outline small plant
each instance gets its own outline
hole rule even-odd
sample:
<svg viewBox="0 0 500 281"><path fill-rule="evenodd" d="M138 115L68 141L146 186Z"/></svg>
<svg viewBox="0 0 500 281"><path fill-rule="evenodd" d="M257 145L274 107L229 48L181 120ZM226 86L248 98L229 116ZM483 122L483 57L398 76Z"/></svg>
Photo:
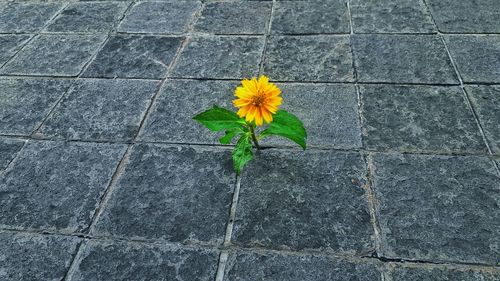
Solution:
<svg viewBox="0 0 500 281"><path fill-rule="evenodd" d="M232 104L239 109L236 113L232 111L216 106L195 116L193 119L204 125L210 130L216 132L225 131L225 135L219 139L221 144L230 144L233 138L239 137L234 149L232 153L233 165L237 175L249 160L253 160L253 144L256 149L260 149L259 141L268 136L273 135L284 137L289 139L298 144L305 150L307 134L302 122L294 115L284 110L278 109L282 102L281 91L275 84L269 82L268 76L260 76L259 79L255 78L242 80L242 85L237 87L235 91L236 98ZM257 136L256 129L261 126L266 126Z"/></svg>

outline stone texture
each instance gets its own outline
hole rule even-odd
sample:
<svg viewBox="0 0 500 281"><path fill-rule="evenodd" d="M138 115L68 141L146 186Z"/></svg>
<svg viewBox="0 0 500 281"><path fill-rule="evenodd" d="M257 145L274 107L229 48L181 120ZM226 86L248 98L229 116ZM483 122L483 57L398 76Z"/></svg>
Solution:
<svg viewBox="0 0 500 281"><path fill-rule="evenodd" d="M499 186L500 178L491 161L487 157L464 156L454 156L375 154L371 165L374 170L373 184L378 205L377 215L381 231L382 246L381 253L383 257L469 263L498 264L500 255L500 237L498 233L500 226L500 191Z"/></svg>
<svg viewBox="0 0 500 281"><path fill-rule="evenodd" d="M4 79L0 79L0 114L0 133L12 135L28 135L39 126L51 109L66 91L70 85L70 81L66 80L48 79L15 79L8 78Z"/></svg>
<svg viewBox="0 0 500 281"><path fill-rule="evenodd" d="M235 110L231 102L235 98L233 93L238 83L231 81L169 80L162 89L154 105L150 114L145 122L144 128L140 135L139 139L146 141L184 143L201 143L210 144L219 143L218 139L223 135L210 132L203 126L192 119L195 115L216 105L226 108L230 110Z"/></svg>
<svg viewBox="0 0 500 281"><path fill-rule="evenodd" d="M359 82L366 82L418 83L445 84L458 84L455 72L444 45L439 36L427 35L370 35L355 35L352 39Z"/></svg>
<svg viewBox="0 0 500 281"><path fill-rule="evenodd" d="M38 31L63 7L63 3L42 3L38 2L32 3L6 2L0 3L0 33L13 33L34 32Z"/></svg>
<svg viewBox="0 0 500 281"><path fill-rule="evenodd" d="M272 3L262 3L257 5L251 2L217 2L213 3L207 3L202 12L195 25L195 30L198 31L219 34L262 34L266 33L269 20L271 13L271 9Z"/></svg>
<svg viewBox="0 0 500 281"><path fill-rule="evenodd" d="M266 52L264 66L264 72L274 80L281 81L311 81L336 82L353 81L354 77L352 66L352 56L348 36L272 36L269 40Z"/></svg>
<svg viewBox="0 0 500 281"><path fill-rule="evenodd" d="M77 82L69 91L55 109L53 113L47 120L38 132L43 136L70 139L115 140L130 141L134 138L152 97L158 86L158 82L153 81L137 80L84 79Z"/></svg>
<svg viewBox="0 0 500 281"><path fill-rule="evenodd" d="M500 154L500 86L467 86L466 89L471 102L476 113L490 147L495 154Z"/></svg>
<svg viewBox="0 0 500 281"><path fill-rule="evenodd" d="M451 55L456 63L458 70L461 75L464 82L468 82L475 83L479 82L494 83L500 83L500 35L450 35L445 37Z"/></svg>
<svg viewBox="0 0 500 281"><path fill-rule="evenodd" d="M17 56L4 66L1 72L4 74L29 75L58 76L77 76L88 61L97 50L101 43L105 40L105 36L83 35L39 35L24 48L19 52Z"/></svg>
<svg viewBox="0 0 500 281"><path fill-rule="evenodd" d="M20 50L30 38L30 35L0 35L0 68L4 64Z"/></svg>
<svg viewBox="0 0 500 281"><path fill-rule="evenodd" d="M122 16L128 5L127 3L119 2L78 2L69 4L48 26L46 30L50 32L81 32L85 33L106 32L110 31L115 26Z"/></svg>
<svg viewBox="0 0 500 281"><path fill-rule="evenodd" d="M142 36L143 35L116 35L111 37L105 45L99 52L83 75L85 77L104 77L113 78L117 77L128 78L160 78L164 77L169 65L173 59L175 54L181 43L182 39L179 37Z"/></svg>
<svg viewBox="0 0 500 281"><path fill-rule="evenodd" d="M481 281L491 281L500 280L500 272L490 272L468 269L457 269L441 267L443 268L436 267L432 268L428 268L396 267L391 273L392 281L420 280L421 281L450 281L454 280Z"/></svg>
<svg viewBox="0 0 500 281"><path fill-rule="evenodd" d="M200 3L198 2L180 1L182 2L139 2L135 4L128 13L120 25L118 30L122 32L133 33L160 33L179 34L185 32L196 11L200 9Z"/></svg>
<svg viewBox="0 0 500 281"><path fill-rule="evenodd" d="M103 242L91 241L86 246L81 260L78 264L71 280L75 281L98 280L146 280L151 281L158 280L183 280L202 281L215 280L215 276L218 262L218 252L209 250L201 250L184 249L168 246L149 244L117 242Z"/></svg>
<svg viewBox="0 0 500 281"><path fill-rule="evenodd" d="M172 147L157 145L136 145L133 150L127 165L102 215L98 220L95 233L99 235L109 235L121 237L144 239L159 239L175 242L183 242L196 241L212 244L220 244L224 236L235 180L229 151L213 151L183 147Z"/></svg>
<svg viewBox="0 0 500 281"><path fill-rule="evenodd" d="M79 239L75 237L48 235L20 234L16 234L8 232L0 232L0 263L0 279L4 281L25 281L48 280L62 280L70 265L73 256L76 252Z"/></svg>
<svg viewBox="0 0 500 281"><path fill-rule="evenodd" d="M334 84L290 84L287 83L278 85L282 91L283 103L281 108L290 112L299 117L303 122L308 134L307 146L316 146L342 148L358 148L362 146L361 141L361 131L359 122L357 93L354 85ZM296 144L283 138L273 137L269 137L269 139L264 139L262 144L275 144L296 146Z"/></svg>
<svg viewBox="0 0 500 281"><path fill-rule="evenodd" d="M247 167L242 175L239 199L232 239L232 243L246 247L259 247L297 250L312 249L340 253L359 254L373 250L373 243L371 238L373 231L370 221L367 198L363 186L366 182L364 164L361 155L355 152L285 151L264 150Z"/></svg>
<svg viewBox="0 0 500 281"><path fill-rule="evenodd" d="M426 0L433 15L433 17L440 31L446 33L500 33L500 11L497 0L481 0L467 1L445 0Z"/></svg>
<svg viewBox="0 0 500 281"><path fill-rule="evenodd" d="M5 169L6 169L9 164L16 156L23 146L25 142L26 141L15 139L0 139L0 172Z"/></svg>
<svg viewBox="0 0 500 281"><path fill-rule="evenodd" d="M350 2L354 32L357 33L436 33L436 29L434 26L431 16L422 0L380 0L374 1L354 0Z"/></svg>
<svg viewBox="0 0 500 281"><path fill-rule="evenodd" d="M125 149L125 145L115 145L88 143L67 143L47 141L30 141L19 154L12 168L7 171L0 180L0 227L12 229L31 229L70 232L79 232L88 227L92 216L98 204Z"/></svg>
<svg viewBox="0 0 500 281"><path fill-rule="evenodd" d="M230 255L226 266L225 281L256 281L260 280L275 281L283 281L281 280L294 281L313 280L318 281L341 280L373 281L382 280L381 275L376 266L370 263L355 263L338 259L333 259L325 257L317 257L308 255L302 256L294 256L266 254L235 253Z"/></svg>
<svg viewBox="0 0 500 281"><path fill-rule="evenodd" d="M364 144L368 149L383 150L413 151L456 152L486 153L487 149L484 143L473 114L468 105L462 90L458 87L424 86L365 85L361 85L360 89L362 102L361 104Z"/></svg>
<svg viewBox="0 0 500 281"><path fill-rule="evenodd" d="M191 38L188 44L182 52L172 75L179 77L204 78L229 79L238 79L255 76L257 75L262 52L264 47L264 37L256 37L216 36L211 37L199 37Z"/></svg>

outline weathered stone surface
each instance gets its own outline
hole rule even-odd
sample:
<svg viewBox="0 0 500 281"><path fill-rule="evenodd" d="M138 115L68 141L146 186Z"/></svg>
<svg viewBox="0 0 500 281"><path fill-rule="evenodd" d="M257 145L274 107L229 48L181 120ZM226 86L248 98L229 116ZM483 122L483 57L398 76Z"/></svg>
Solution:
<svg viewBox="0 0 500 281"><path fill-rule="evenodd" d="M352 56L348 36L272 36L269 40L266 52L264 67L265 71L273 80L282 81L332 81L341 82L354 80L352 65Z"/></svg>
<svg viewBox="0 0 500 281"><path fill-rule="evenodd" d="M9 164L15 157L24 145L25 141L16 139L0 139L0 172L5 169L6 169Z"/></svg>
<svg viewBox="0 0 500 281"><path fill-rule="evenodd" d="M500 192L499 185L500 179L491 161L487 157L464 156L450 156L382 154L376 154L373 158L374 179L373 183L378 206L377 215L381 231L382 246L381 255L385 257L440 261L496 264L500 255L500 237L498 233L500 226Z"/></svg>
<svg viewBox="0 0 500 281"><path fill-rule="evenodd" d="M138 35L116 35L111 37L104 47L99 52L83 75L85 77L104 77L113 78L117 77L128 78L160 78L164 77L168 67L181 43L181 37L175 37L146 36Z"/></svg>
<svg viewBox="0 0 500 281"><path fill-rule="evenodd" d="M185 32L196 11L200 9L200 3L196 1L188 2L179 1L181 2L139 2L135 4L127 14L117 30L122 32L133 33L162 33L177 34Z"/></svg>
<svg viewBox="0 0 500 281"><path fill-rule="evenodd" d="M444 38L447 42L450 53L457 65L459 73L460 73L464 82L479 82L500 83L500 35L449 35Z"/></svg>
<svg viewBox="0 0 500 281"><path fill-rule="evenodd" d="M483 0L467 1L445 0L426 0L433 15L433 17L440 31L446 33L500 33L500 12L497 0Z"/></svg>
<svg viewBox="0 0 500 281"><path fill-rule="evenodd" d="M283 151L264 150L247 167L242 176L240 193L232 242L245 247L258 246L276 249L291 249L295 250L312 249L354 254L364 253L373 248L372 236L373 230L370 221L367 197L362 186L366 183L365 174L365 164L360 154L355 152Z"/></svg>
<svg viewBox="0 0 500 281"><path fill-rule="evenodd" d="M0 180L0 227L5 228L49 230L56 230L66 232L74 232L83 231L89 224L92 216L100 198L104 192L119 161L125 149L125 145L115 145L88 143L67 143L47 141L31 141L22 149L12 168L8 170Z"/></svg>
<svg viewBox="0 0 500 281"><path fill-rule="evenodd" d="M407 0L400 0L396 1L392 0L364 1L366 0L352 0L350 3L354 32L359 33L434 33L437 31L432 21L432 18L423 1Z"/></svg>
<svg viewBox="0 0 500 281"><path fill-rule="evenodd" d="M31 36L29 35L0 35L0 67L4 64L21 49Z"/></svg>
<svg viewBox="0 0 500 281"><path fill-rule="evenodd" d="M405 281L409 280L432 281L450 281L454 280L481 281L491 281L500 280L500 272L489 271L491 272L468 269L457 269L441 267L428 268L420 267L422 268L412 267L395 267L390 274L393 281Z"/></svg>
<svg viewBox="0 0 500 281"><path fill-rule="evenodd" d="M213 151L183 147L173 147L157 145L138 145L134 147L127 165L102 215L98 221L95 233L99 235L110 235L122 237L148 239L160 239L176 242L198 241L211 244L220 244L223 238L228 217L235 179L232 169L230 151Z"/></svg>
<svg viewBox="0 0 500 281"><path fill-rule="evenodd" d="M357 93L354 85L330 84L304 84L286 83L278 85L282 91L283 103L281 108L290 112L299 117L303 122L308 134L307 145L318 146L323 146L341 148L358 148L362 146L361 141L361 131L359 122ZM263 144L297 145L281 137L269 137L269 139L263 139Z"/></svg>
<svg viewBox="0 0 500 281"><path fill-rule="evenodd" d="M294 281L313 280L318 281L339 280L375 281L381 279L381 274L375 265L370 263L357 263L325 257L305 256L296 256L265 254L235 253L230 255L226 266L225 281L256 281L260 280L273 281Z"/></svg>
<svg viewBox="0 0 500 281"><path fill-rule="evenodd" d="M355 35L352 39L359 81L366 82L420 83L445 84L459 84L453 67L445 48L444 44L438 36L428 35L372 35Z"/></svg>
<svg viewBox="0 0 500 281"><path fill-rule="evenodd" d="M349 25L348 12L347 5L345 0L331 0L327 1L318 1L304 2L294 1L276 2L274 9L271 33L276 34L308 34L341 33L348 34L350 30Z"/></svg>
<svg viewBox="0 0 500 281"><path fill-rule="evenodd" d="M203 143L210 144L219 143L218 139L223 135L210 132L203 126L192 119L195 115L216 105L235 111L231 102L234 98L234 90L239 83L232 81L169 80L162 89L154 105L150 114L146 120L144 128L139 139L147 141L164 141L180 143Z"/></svg>
<svg viewBox="0 0 500 281"><path fill-rule="evenodd" d="M41 29L63 6L63 3L39 3L41 2L35 3L4 2L0 4L0 33L12 33L31 32L35 32Z"/></svg>
<svg viewBox="0 0 500 281"><path fill-rule="evenodd" d="M251 2L217 2L213 3L207 3L195 25L195 30L198 31L219 34L262 34L266 33L267 27L271 13L271 3L262 3L257 5Z"/></svg>
<svg viewBox="0 0 500 281"><path fill-rule="evenodd" d="M38 132L44 136L68 139L115 140L131 141L137 133L140 124L152 97L158 86L158 82L141 80L84 79L77 82L69 91L55 109L53 113L47 120Z"/></svg>
<svg viewBox="0 0 500 281"><path fill-rule="evenodd" d="M466 86L466 90L482 127L490 147L495 154L500 154L500 86Z"/></svg>
<svg viewBox="0 0 500 281"><path fill-rule="evenodd" d="M42 121L56 103L65 92L70 85L70 81L66 80L48 79L0 79L0 133L14 135L28 135L41 124Z"/></svg>
<svg viewBox="0 0 500 281"><path fill-rule="evenodd" d="M123 2L79 2L69 4L48 26L45 30L52 32L84 32L88 33L99 32L107 32L115 26L127 8L128 4Z"/></svg>
<svg viewBox="0 0 500 281"><path fill-rule="evenodd" d="M77 76L88 61L105 39L105 36L85 35L45 35L38 36L34 39L9 62L4 66L1 72L5 74L30 75L63 76Z"/></svg>
<svg viewBox="0 0 500 281"><path fill-rule="evenodd" d="M188 44L182 52L177 62L173 75L177 77L208 78L231 79L238 79L255 76L257 75L262 52L264 47L264 37L257 37L215 36L212 37L199 37L191 38Z"/></svg>
<svg viewBox="0 0 500 281"><path fill-rule="evenodd" d="M383 150L416 151L463 152L488 152L472 112L469 107L462 90L458 87L373 85L362 85L360 89L362 103L361 104L363 132L363 138L365 146L370 149Z"/></svg>
<svg viewBox="0 0 500 281"><path fill-rule="evenodd" d="M70 266L71 260L76 251L79 239L75 237L49 235L17 234L9 232L0 232L0 270L0 279L4 281L21 281L52 280L62 280Z"/></svg>
<svg viewBox="0 0 500 281"><path fill-rule="evenodd" d="M115 242L105 241L107 242L90 241L86 246L81 260L78 264L71 280L76 281L99 280L149 280L153 281L158 280L185 280L202 281L215 280L215 276L218 262L218 253L215 251L198 249L196 250L179 248L170 246L136 243Z"/></svg>

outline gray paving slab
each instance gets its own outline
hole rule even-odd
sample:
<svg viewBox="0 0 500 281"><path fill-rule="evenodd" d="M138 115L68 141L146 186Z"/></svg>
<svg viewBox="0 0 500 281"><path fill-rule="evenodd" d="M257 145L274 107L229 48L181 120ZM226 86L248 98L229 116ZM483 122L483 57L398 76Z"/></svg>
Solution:
<svg viewBox="0 0 500 281"><path fill-rule="evenodd" d="M141 239L158 239L174 242L199 242L209 244L220 244L224 236L235 182L229 150L217 151L198 149L187 147L172 147L157 145L135 145L124 171L101 216L98 220L94 234L100 235Z"/></svg>
<svg viewBox="0 0 500 281"><path fill-rule="evenodd" d="M17 139L0 139L0 172L6 169L8 165L12 162L25 143L25 141Z"/></svg>
<svg viewBox="0 0 500 281"><path fill-rule="evenodd" d="M474 116L460 87L420 86L369 85L360 85L361 107L364 146L371 150L422 151L444 153L456 152L487 153L487 148L483 140Z"/></svg>
<svg viewBox="0 0 500 281"><path fill-rule="evenodd" d="M28 42L31 37L30 35L14 35L10 34L8 35L0 35L0 67L7 62L11 58Z"/></svg>
<svg viewBox="0 0 500 281"><path fill-rule="evenodd" d="M69 87L71 82L70 80L54 79L9 78L2 78L0 81L0 89L3 89L0 93L0 133L8 135L30 135L42 122Z"/></svg>
<svg viewBox="0 0 500 281"><path fill-rule="evenodd" d="M52 76L77 76L105 39L103 35L52 35L44 34L36 37L0 70L1 74L27 75Z"/></svg>
<svg viewBox="0 0 500 281"><path fill-rule="evenodd" d="M258 155L255 161L251 162L242 175L240 193L232 239L232 243L246 247L261 247L275 249L299 250L312 249L347 254L360 254L373 250L373 230L370 220L367 197L363 185L366 184L364 162L360 154L356 152L324 151L281 151L265 150Z"/></svg>
<svg viewBox="0 0 500 281"><path fill-rule="evenodd" d="M500 201L499 176L490 159L486 157L468 156L450 156L387 154L376 154L371 165L373 170L373 186L378 204L377 215L381 231L381 253L383 257L468 263L480 263L493 265L498 263L500 238L497 234L500 227L500 210L498 206Z"/></svg>
<svg viewBox="0 0 500 281"><path fill-rule="evenodd" d="M72 276L71 280L75 281L100 280L149 280L153 281L158 280L185 280L202 281L215 280L215 276L218 262L218 251L198 249L199 250L185 249L171 246L148 244L105 241L90 241L85 247L81 259L76 266L75 272Z"/></svg>
<svg viewBox="0 0 500 281"><path fill-rule="evenodd" d="M80 232L87 228L100 199L108 185L114 171L125 150L125 145L118 145L87 143L70 143L46 141L29 141L21 151L13 165L0 179L0 227L5 229L36 230L71 232Z"/></svg>
<svg viewBox="0 0 500 281"><path fill-rule="evenodd" d="M437 267L430 268L426 267L395 267L390 274L393 281L417 280L428 281L438 281L457 280L480 281L494 281L500 279L500 272L474 270L472 269Z"/></svg>
<svg viewBox="0 0 500 281"><path fill-rule="evenodd" d="M381 274L378 270L377 266L371 263L358 263L337 259L325 257L319 257L307 255L301 256L293 256L269 254L234 253L229 256L225 271L225 281L232 281L236 280L245 281L255 281L259 280L278 281L286 280L291 281L314 280L318 281L337 280L348 280L373 281L382 280Z"/></svg>
<svg viewBox="0 0 500 281"><path fill-rule="evenodd" d="M0 261L0 279L6 281L57 280L62 280L68 270L73 256L76 252L78 243L80 239L75 237L29 234L6 232L0 232Z"/></svg>
<svg viewBox="0 0 500 281"><path fill-rule="evenodd" d="M429 35L410 35L369 34L365 35L357 35L353 36L352 40L355 57L355 62L359 81L364 82L412 83L443 84L458 84L456 74L450 59L447 53L444 45L439 36Z"/></svg>
<svg viewBox="0 0 500 281"><path fill-rule="evenodd" d="M0 4L0 33L16 33L35 32L40 30L44 25L48 23L51 18L65 5L61 2L50 2L46 3L40 2L31 3L27 2L26 3L20 2L4 2Z"/></svg>
<svg viewBox="0 0 500 281"><path fill-rule="evenodd" d="M354 77L352 65L352 55L348 36L316 36L270 36L265 56L264 67L264 73L268 75L272 80L281 81L309 81L332 82L350 82L354 81Z"/></svg>

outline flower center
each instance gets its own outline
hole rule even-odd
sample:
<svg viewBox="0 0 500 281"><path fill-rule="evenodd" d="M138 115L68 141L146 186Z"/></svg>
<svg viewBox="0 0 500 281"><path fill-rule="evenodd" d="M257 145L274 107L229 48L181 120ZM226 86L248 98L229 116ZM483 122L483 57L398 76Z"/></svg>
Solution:
<svg viewBox="0 0 500 281"><path fill-rule="evenodd" d="M253 105L257 107L260 107L264 102L266 97L265 94L263 94L259 92L258 95L255 96L253 101Z"/></svg>

